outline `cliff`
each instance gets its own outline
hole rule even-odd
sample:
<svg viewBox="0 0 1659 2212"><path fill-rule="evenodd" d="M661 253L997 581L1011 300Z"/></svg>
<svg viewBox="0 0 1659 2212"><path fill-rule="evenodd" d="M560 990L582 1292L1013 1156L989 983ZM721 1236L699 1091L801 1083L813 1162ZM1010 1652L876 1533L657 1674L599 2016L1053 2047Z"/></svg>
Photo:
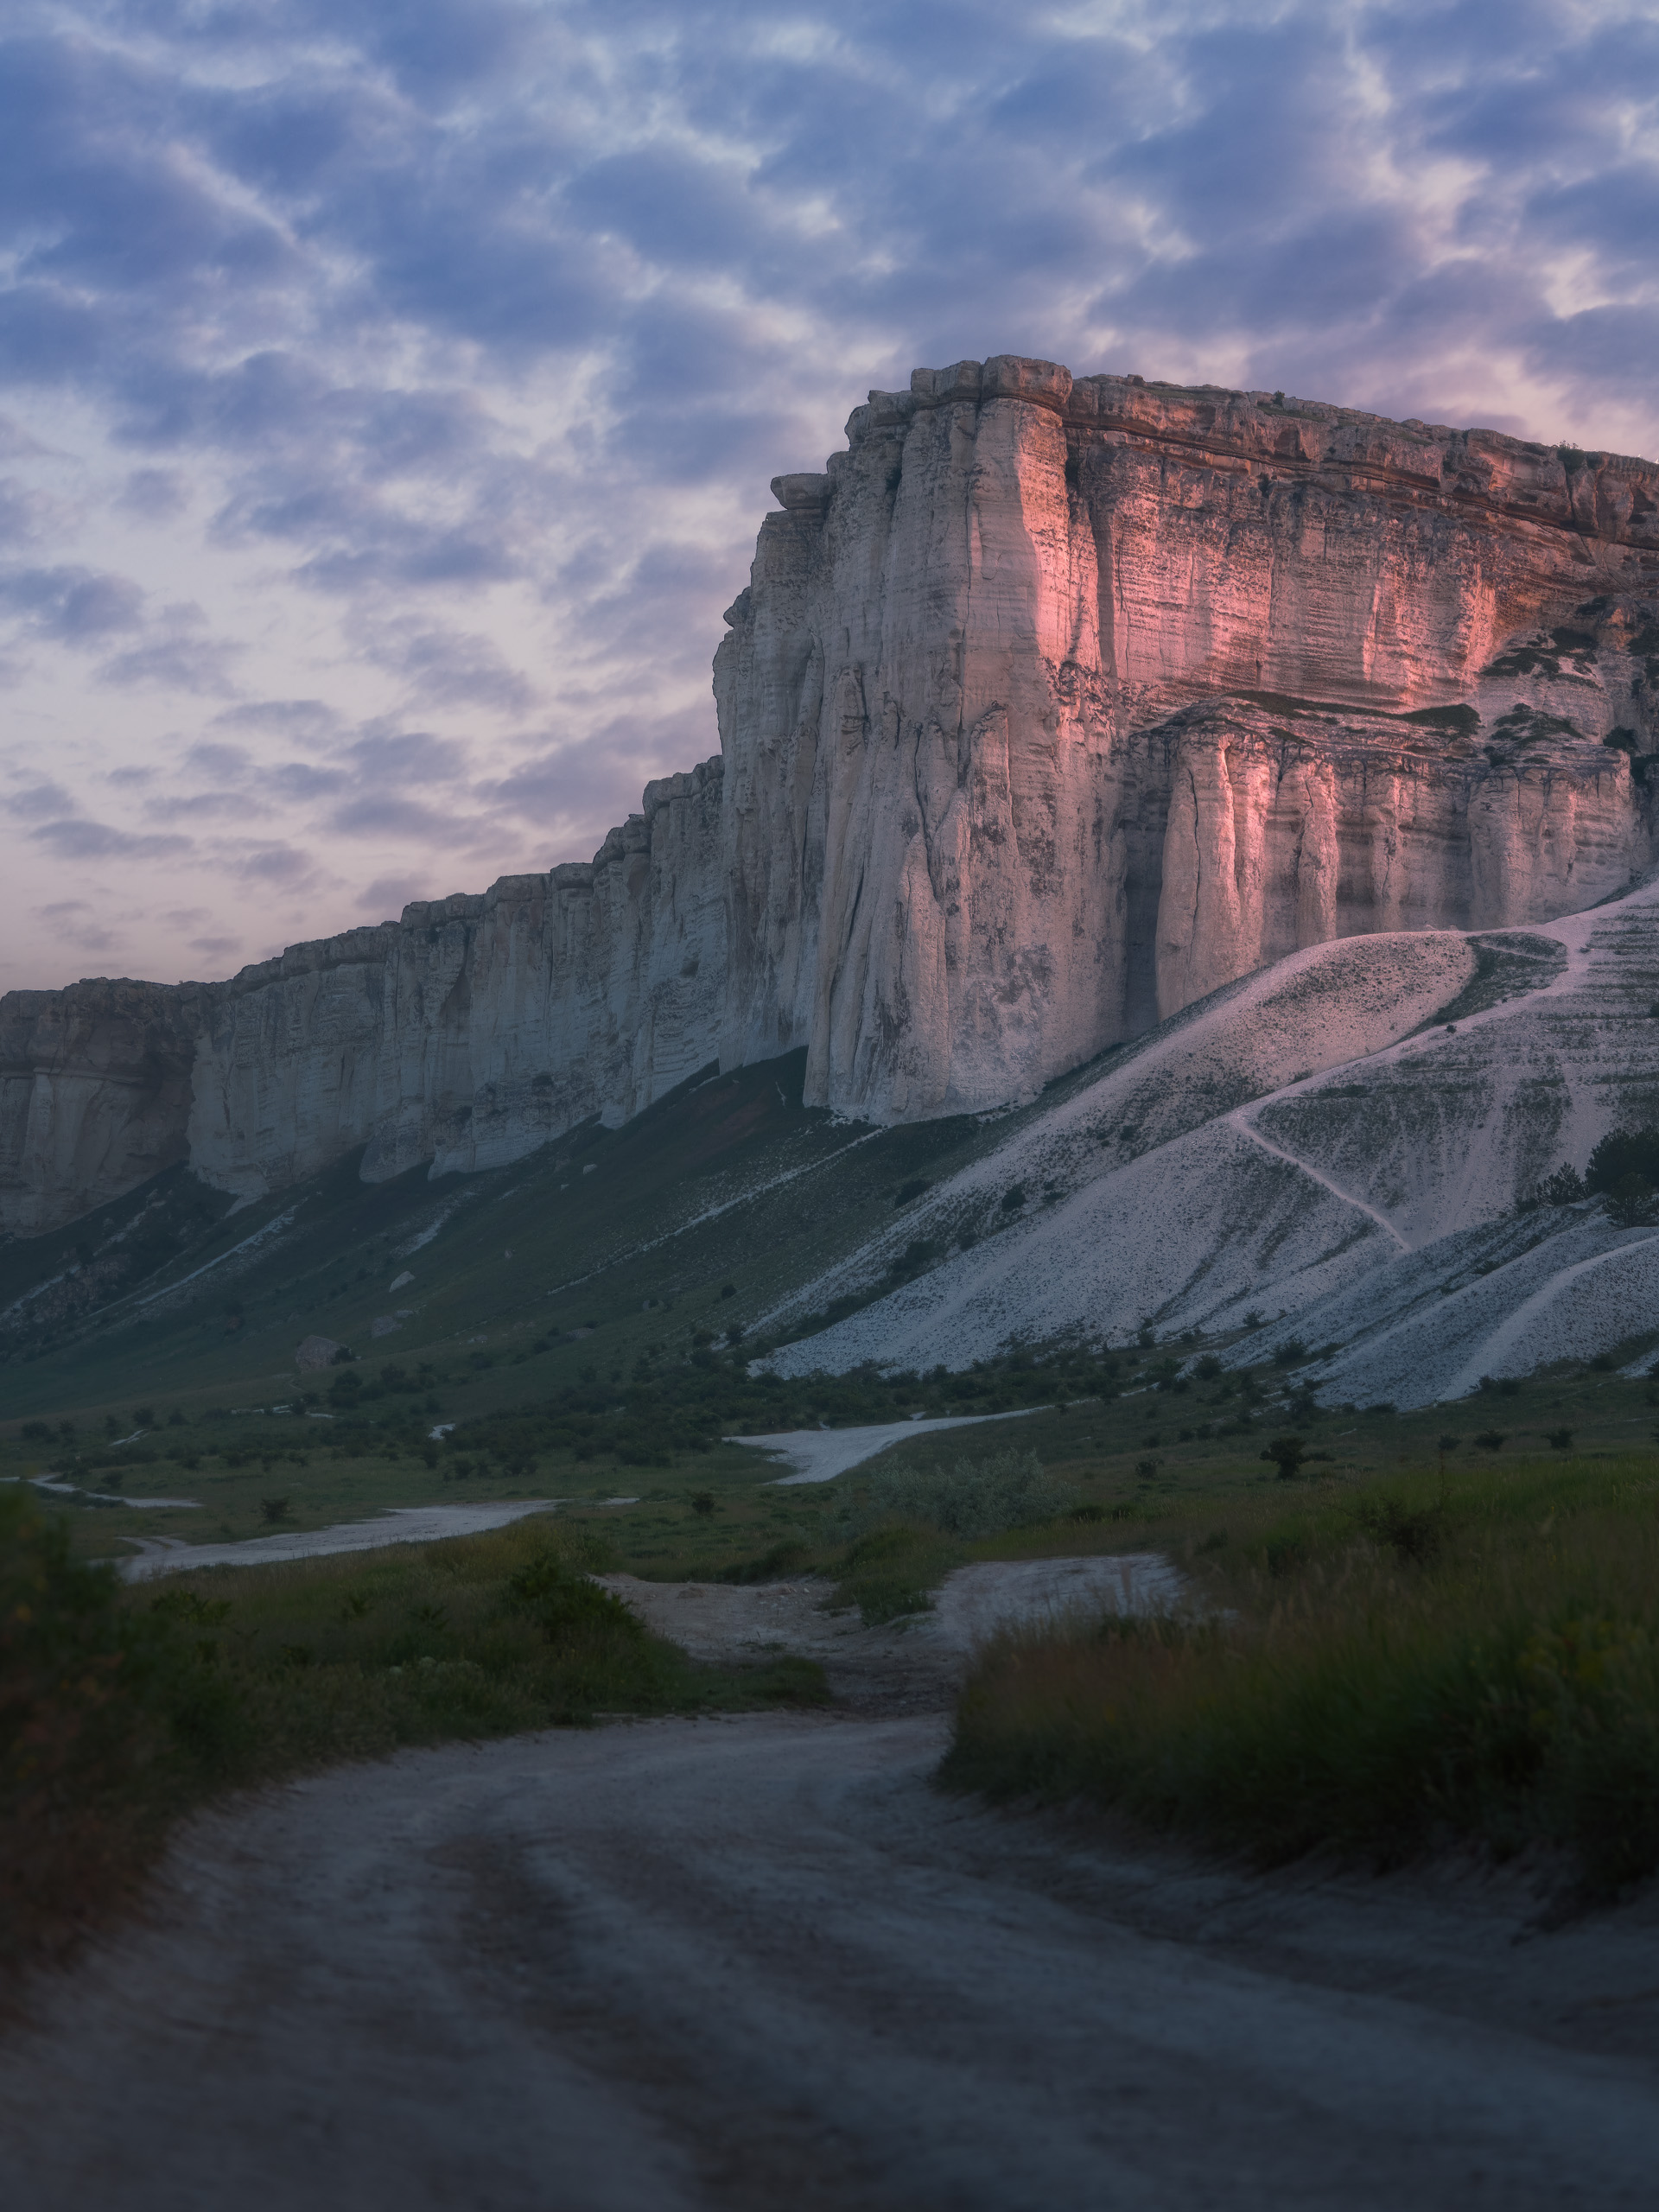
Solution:
<svg viewBox="0 0 1659 2212"><path fill-rule="evenodd" d="M408 907L399 923L296 948L220 985L93 983L0 1001L0 1224L29 1234L184 1158L219 1187L274 1190L360 1144L365 1176L503 1163L594 1113L619 1122L716 1057L727 1066L806 1046L809 1102L883 1120L998 1106L1287 952L1350 935L1534 923L1587 906L1627 884L1651 857L1646 774L1659 747L1659 467L1269 396L1160 386L1006 357L917 373L907 393L870 395L823 474L782 477L714 666L721 758L648 787L643 809L586 865L501 880L486 893Z"/></svg>

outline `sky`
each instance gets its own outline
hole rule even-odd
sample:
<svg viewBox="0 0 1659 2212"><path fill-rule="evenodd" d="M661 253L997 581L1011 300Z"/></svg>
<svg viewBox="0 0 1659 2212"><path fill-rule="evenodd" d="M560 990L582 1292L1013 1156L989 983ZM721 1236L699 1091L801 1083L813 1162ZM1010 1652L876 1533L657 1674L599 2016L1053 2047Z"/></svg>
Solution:
<svg viewBox="0 0 1659 2212"><path fill-rule="evenodd" d="M1018 352L1099 370L1292 392L1389 413L1659 456L1659 4L988 4L696 5L696 0L209 0L55 6L8 0L0 62L0 989L108 975L207 978L429 899L591 854L644 783L718 750L709 666L779 472L819 468L869 388L904 387L913 366Z"/></svg>

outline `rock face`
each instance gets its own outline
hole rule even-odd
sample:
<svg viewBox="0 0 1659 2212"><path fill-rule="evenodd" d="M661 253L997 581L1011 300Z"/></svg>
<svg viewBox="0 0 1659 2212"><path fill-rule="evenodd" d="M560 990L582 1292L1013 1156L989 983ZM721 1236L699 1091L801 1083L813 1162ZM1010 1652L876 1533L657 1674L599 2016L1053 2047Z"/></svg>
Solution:
<svg viewBox="0 0 1659 2212"><path fill-rule="evenodd" d="M823 478L785 478L715 670L729 788L734 992L723 1056L808 1044L810 1099L884 1116L986 1107L1021 1093L1262 963L1339 934L1541 920L1621 888L1649 848L1630 761L1653 747L1659 658L1659 469L1260 396L1173 390L1007 359L916 374L909 394L872 395Z"/></svg>
<svg viewBox="0 0 1659 2212"><path fill-rule="evenodd" d="M714 668L722 757L647 787L643 813L609 836L594 861L406 910L400 923L297 947L219 986L93 982L1 1001L0 1224L29 1234L183 1158L218 1186L249 1193L276 1188L362 1145L365 1176L502 1164L594 1113L619 1122L717 1057L725 1066L806 1046L809 1102L887 1121L1001 1105L1225 983L1300 948L1363 933L1509 927L1584 908L1625 886L1651 856L1647 770L1659 757L1659 467L1272 397L1161 386L1009 357L916 373L908 393L872 394L823 475L783 476Z"/></svg>
<svg viewBox="0 0 1659 2212"><path fill-rule="evenodd" d="M188 1157L193 1069L210 991L200 986L165 987L135 982L93 981L61 991L18 991L0 997L0 1224L15 1233L33 1234L75 1217Z"/></svg>

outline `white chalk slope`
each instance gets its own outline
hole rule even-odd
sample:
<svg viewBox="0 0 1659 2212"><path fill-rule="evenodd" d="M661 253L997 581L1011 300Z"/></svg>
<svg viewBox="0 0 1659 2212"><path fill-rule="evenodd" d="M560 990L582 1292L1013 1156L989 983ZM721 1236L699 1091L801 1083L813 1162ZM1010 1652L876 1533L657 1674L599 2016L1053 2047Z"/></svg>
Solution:
<svg viewBox="0 0 1659 2212"><path fill-rule="evenodd" d="M1517 931L1383 935L1341 940L1300 952L1218 992L1107 1059L995 1149L904 1212L892 1229L769 1317L781 1329L899 1270L914 1277L839 1323L780 1349L772 1363L784 1372L840 1371L861 1362L959 1368L1018 1341L1075 1331L1121 1342L1148 1320L1160 1333L1236 1329L1253 1310L1266 1320L1234 1354L1252 1359L1289 1336L1342 1347L1319 1370L1338 1397L1421 1405L1563 1355L1592 1356L1659 1324L1659 1232L1615 1230L1597 1205L1518 1211L1518 1201L1563 1160L1580 1166L1605 1131L1659 1121L1659 884L1588 912Z"/></svg>

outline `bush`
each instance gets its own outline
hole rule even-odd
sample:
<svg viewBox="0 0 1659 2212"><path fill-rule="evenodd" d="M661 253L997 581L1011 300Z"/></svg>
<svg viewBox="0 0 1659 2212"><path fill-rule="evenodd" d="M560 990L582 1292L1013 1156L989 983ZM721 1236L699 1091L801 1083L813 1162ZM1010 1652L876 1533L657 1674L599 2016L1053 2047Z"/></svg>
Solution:
<svg viewBox="0 0 1659 2212"><path fill-rule="evenodd" d="M1579 1203L1588 1195L1584 1178L1568 1163L1559 1168L1522 1202L1522 1211L1528 1211L1541 1205L1563 1206Z"/></svg>
<svg viewBox="0 0 1659 2212"><path fill-rule="evenodd" d="M1636 1173L1622 1176L1605 1194L1605 1211L1616 1227L1630 1229L1652 1224L1659 1201L1659 1192L1647 1178Z"/></svg>
<svg viewBox="0 0 1659 2212"><path fill-rule="evenodd" d="M951 1470L898 1466L880 1472L870 1486L870 1510L874 1516L915 1522L964 1541L1058 1517L1073 1502L1071 1491L1050 1478L1034 1452L1008 1449L981 1460L959 1459Z"/></svg>
<svg viewBox="0 0 1659 2212"><path fill-rule="evenodd" d="M56 1947L88 1910L130 1887L160 1836L175 1793L228 1773L239 1736L235 1701L213 1669L217 1645L188 1631L202 1624L175 1609L135 1615L111 1570L72 1560L64 1524L18 1497L0 1497L0 1961L10 1965L32 1950Z"/></svg>
<svg viewBox="0 0 1659 2212"><path fill-rule="evenodd" d="M1591 1153L1583 1185L1590 1195L1613 1194L1628 1178L1637 1177L1650 1188L1659 1185L1659 1128L1649 1124L1638 1129L1614 1131L1603 1138Z"/></svg>

